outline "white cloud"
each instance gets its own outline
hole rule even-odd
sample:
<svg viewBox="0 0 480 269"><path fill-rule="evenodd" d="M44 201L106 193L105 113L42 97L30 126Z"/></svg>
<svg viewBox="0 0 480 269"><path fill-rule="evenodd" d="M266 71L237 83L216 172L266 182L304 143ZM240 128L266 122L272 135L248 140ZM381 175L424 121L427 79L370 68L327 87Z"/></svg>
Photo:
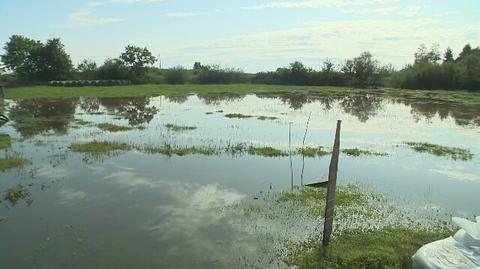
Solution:
<svg viewBox="0 0 480 269"><path fill-rule="evenodd" d="M110 24L122 21L123 20L119 18L109 17L103 17L97 16L92 14L91 10L87 9L81 9L79 10L68 14L67 21L64 25L59 25L65 27L84 27Z"/></svg>
<svg viewBox="0 0 480 269"><path fill-rule="evenodd" d="M253 10L264 9L297 9L329 7L343 7L353 5L381 4L399 2L399 0L345 0L309 0L305 1L290 1L274 2L243 7L243 9L249 9Z"/></svg>
<svg viewBox="0 0 480 269"><path fill-rule="evenodd" d="M420 14L421 14L422 7L418 6L412 6L403 8L399 7L391 7L369 8L365 8L357 9L359 8L351 9L346 9L340 10L344 13L362 15L376 14L383 15L395 15L409 17L416 16Z"/></svg>
<svg viewBox="0 0 480 269"><path fill-rule="evenodd" d="M460 29L454 25L443 24L440 19L413 19L409 18L398 20L383 19L324 21L317 21L293 28L206 41L171 49L168 54L178 62L183 60L187 62L196 59L203 61L215 62L230 61L223 64L236 66L245 59L258 62L277 61L288 62L296 59L308 62L318 62L323 57L333 59L344 59L357 56L363 51L369 50L381 61L385 63L392 63L400 67L412 61L413 54L421 43L430 44L439 43L442 48L449 46L456 47L461 47L468 42L480 42L480 24L472 24L467 27Z"/></svg>

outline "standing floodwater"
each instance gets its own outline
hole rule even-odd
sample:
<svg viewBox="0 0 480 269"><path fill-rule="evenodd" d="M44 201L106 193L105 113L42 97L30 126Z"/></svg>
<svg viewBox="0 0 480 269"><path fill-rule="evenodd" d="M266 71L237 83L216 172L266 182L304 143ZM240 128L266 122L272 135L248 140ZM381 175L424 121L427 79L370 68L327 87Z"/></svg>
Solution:
<svg viewBox="0 0 480 269"><path fill-rule="evenodd" d="M259 237L255 230L239 229L241 220L235 206L254 197L263 191L278 191L290 188L290 173L288 129L292 122L293 163L295 184L299 185L303 153L305 157L305 182L317 181L326 177L336 121L342 119L342 151L339 168L339 183L355 182L371 187L402 203L411 203L421 207L449 209L459 215L478 214L480 179L480 107L413 99L389 98L373 95L306 96L301 94L269 95L223 95L159 97L49 99L5 101L0 108L12 121L2 127L0 135L1 157L10 160L1 168L0 187L2 201L0 205L0 260L4 268L219 268L242 267L259 262L274 267L263 257L269 255L268 238ZM311 112L311 117L305 149L301 150L306 121ZM303 229L298 224L291 229Z"/></svg>

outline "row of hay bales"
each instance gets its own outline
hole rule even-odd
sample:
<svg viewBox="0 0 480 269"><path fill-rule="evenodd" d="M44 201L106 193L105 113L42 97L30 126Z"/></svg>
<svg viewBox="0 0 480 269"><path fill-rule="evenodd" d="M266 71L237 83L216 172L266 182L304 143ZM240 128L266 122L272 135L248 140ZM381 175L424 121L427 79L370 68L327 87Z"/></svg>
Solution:
<svg viewBox="0 0 480 269"><path fill-rule="evenodd" d="M51 86L64 87L74 87L93 86L106 86L125 85L129 85L133 83L129 80L67 80L63 81L49 81L49 85Z"/></svg>

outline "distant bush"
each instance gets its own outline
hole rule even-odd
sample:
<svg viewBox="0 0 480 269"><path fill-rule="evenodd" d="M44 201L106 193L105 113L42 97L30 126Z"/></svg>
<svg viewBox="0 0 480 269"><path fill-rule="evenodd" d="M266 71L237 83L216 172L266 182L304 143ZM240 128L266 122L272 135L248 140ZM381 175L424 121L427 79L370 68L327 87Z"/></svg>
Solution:
<svg viewBox="0 0 480 269"><path fill-rule="evenodd" d="M222 84L241 83L245 83L249 82L247 77L245 73L240 69L228 68L222 68L217 65L209 65L205 66L201 66L196 70L197 74L197 82L203 84Z"/></svg>
<svg viewBox="0 0 480 269"><path fill-rule="evenodd" d="M185 82L185 76L186 78L185 70L183 67L179 66L177 67L171 68L166 71L165 72L164 76L165 80L166 83L171 84L184 84Z"/></svg>

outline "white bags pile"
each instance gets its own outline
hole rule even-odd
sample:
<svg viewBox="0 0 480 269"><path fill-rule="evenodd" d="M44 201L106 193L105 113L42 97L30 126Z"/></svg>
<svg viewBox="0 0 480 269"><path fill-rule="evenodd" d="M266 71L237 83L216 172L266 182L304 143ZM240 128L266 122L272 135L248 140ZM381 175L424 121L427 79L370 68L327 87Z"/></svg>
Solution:
<svg viewBox="0 0 480 269"><path fill-rule="evenodd" d="M453 218L453 222L461 228L454 236L428 244L419 249L413 258L413 269L480 269L480 216L476 218L476 223L460 218Z"/></svg>

